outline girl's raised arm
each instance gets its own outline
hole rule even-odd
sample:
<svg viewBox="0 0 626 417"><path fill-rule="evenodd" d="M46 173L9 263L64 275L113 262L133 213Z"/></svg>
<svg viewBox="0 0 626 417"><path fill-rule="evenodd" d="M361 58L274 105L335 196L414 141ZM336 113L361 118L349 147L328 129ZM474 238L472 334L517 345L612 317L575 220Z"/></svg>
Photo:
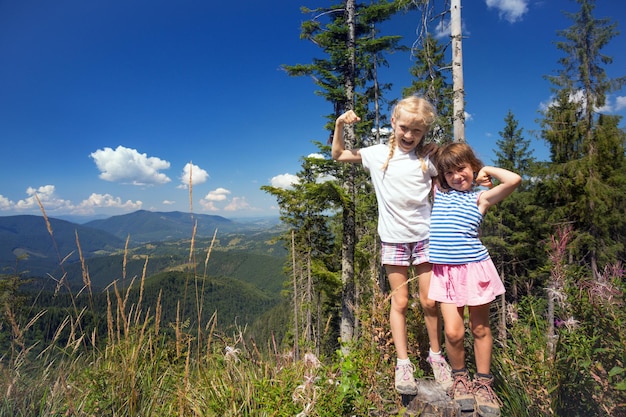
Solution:
<svg viewBox="0 0 626 417"><path fill-rule="evenodd" d="M345 124L351 124L360 121L360 119L353 110L348 110L336 119L334 133L332 144L332 158L340 162L361 162L361 157L359 149L351 149L349 150L345 149L345 144L343 134Z"/></svg>
<svg viewBox="0 0 626 417"><path fill-rule="evenodd" d="M481 213L485 213L489 207L498 203L510 195L521 183L521 176L505 169L491 166L485 166L477 173L476 182L479 185L490 185L492 178L498 180L499 184L480 194L478 202L478 207Z"/></svg>

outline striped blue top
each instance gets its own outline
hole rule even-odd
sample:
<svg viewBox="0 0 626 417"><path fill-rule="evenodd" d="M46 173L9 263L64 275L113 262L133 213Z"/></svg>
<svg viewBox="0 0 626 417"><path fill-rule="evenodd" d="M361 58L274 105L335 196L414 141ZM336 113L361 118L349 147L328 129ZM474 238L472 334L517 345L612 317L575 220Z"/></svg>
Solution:
<svg viewBox="0 0 626 417"><path fill-rule="evenodd" d="M452 264L456 265L482 261L490 258L488 251L479 238L480 227L483 217L478 208L477 203L478 197L481 191L460 192L455 190L444 192L436 188L433 208L431 217L429 254L431 264Z"/></svg>

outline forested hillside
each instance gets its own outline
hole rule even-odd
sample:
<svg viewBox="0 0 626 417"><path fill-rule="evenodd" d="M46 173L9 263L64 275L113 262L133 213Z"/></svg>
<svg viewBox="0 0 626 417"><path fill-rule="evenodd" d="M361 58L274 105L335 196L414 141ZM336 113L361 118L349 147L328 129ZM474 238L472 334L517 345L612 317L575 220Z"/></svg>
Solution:
<svg viewBox="0 0 626 417"><path fill-rule="evenodd" d="M43 216L21 215L0 217L0 267L4 273L16 273L34 276L44 276L52 271L63 261L67 263L76 262L79 258L76 239L80 240L83 256L88 257L111 253L124 248L124 241L111 233L53 218L47 223ZM50 233L54 233L55 239L51 237Z"/></svg>
<svg viewBox="0 0 626 417"><path fill-rule="evenodd" d="M161 306L161 320L165 323L173 323L179 320L186 322L190 329L196 329L201 324L209 322L215 313L215 328L225 332L237 331L237 326L252 327L259 318L281 302L280 294L261 290L254 285L230 276L193 278L193 274L183 271L169 271L158 273L145 279L144 283L139 275L126 283L133 287L113 289L91 293L84 292L81 297L64 292L56 293L49 291L24 293L23 302L30 306L30 311L36 315L42 312L41 316L33 325L29 334L28 343L46 345L56 338L66 344L69 332L57 333L65 318L72 315L75 310L85 310L81 323L81 327L99 329L99 334L106 335L107 321L107 310L110 306L110 300L116 298L116 290L128 305L138 309L146 308L150 309L157 305ZM278 340L282 339L286 329L284 325L276 329ZM266 276L268 280L282 281L284 277L276 277ZM7 350L6 338L0 347Z"/></svg>
<svg viewBox="0 0 626 417"><path fill-rule="evenodd" d="M180 319L195 327L212 319L216 329L225 330L235 326L254 327L256 322L283 301L281 291L287 279L284 270L287 252L278 237L281 228L275 226L275 221L258 221L239 224L225 219L219 221L230 224L229 233L215 229L209 236L206 224L214 225L213 216L205 216L205 234L196 236L190 235L182 239L172 239L171 228L181 228L190 218L184 213L152 213L141 211L125 216L119 216L110 222L101 221L98 226L113 231L120 224L134 224L133 229L139 235L162 239L143 244L129 240L124 242L106 231L57 220L34 216L0 218L3 228L13 233L3 243L25 247L32 242L52 242L46 245L67 255L61 262L54 252L41 265L42 272L37 276L29 270L17 275L7 274L8 281L20 287L20 305L28 305L31 313L41 317L32 326L27 342L37 344L57 338L64 341L68 334L56 332L68 316L85 308L81 326L105 331L107 311L112 298L122 294L126 304L135 307L161 305L163 321L170 322ZM286 331L285 318L279 318L280 325L273 335L281 339ZM261 330L261 337L268 337L268 329ZM3 348L9 339L0 336ZM88 240L86 244L81 241L84 234ZM29 259L20 259L21 266ZM108 249L95 250L98 245ZM252 330L247 337L255 337ZM43 273L44 266L51 268Z"/></svg>

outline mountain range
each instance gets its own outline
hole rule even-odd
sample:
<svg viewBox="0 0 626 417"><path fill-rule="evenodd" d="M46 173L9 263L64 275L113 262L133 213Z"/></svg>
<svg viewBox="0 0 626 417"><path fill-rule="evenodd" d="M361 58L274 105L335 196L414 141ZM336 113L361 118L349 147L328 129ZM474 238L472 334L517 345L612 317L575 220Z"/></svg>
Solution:
<svg viewBox="0 0 626 417"><path fill-rule="evenodd" d="M226 329L232 326L250 326L250 332L260 340L281 339L287 328L284 299L281 295L284 283L289 279L284 269L288 255L280 236L286 231L277 217L233 220L218 216L173 212L153 212L142 210L124 215L77 224L66 220L29 215L0 217L0 283L7 282L5 289L10 292L14 281L19 283L20 297L31 310L43 314L31 332L41 339L51 338L66 316L78 309L86 308L85 323L96 322L106 316L111 299L122 290L129 309L142 298L144 308L154 311L159 303L163 322L177 321L179 314L202 323L208 322L213 314L219 312L219 329ZM197 310L201 304L202 317Z"/></svg>
<svg viewBox="0 0 626 417"><path fill-rule="evenodd" d="M177 212L155 212L140 210L135 212L80 224L54 218L30 215L21 215L0 217L0 272L4 274L17 274L29 276L43 277L61 269L69 268L80 261L81 253L84 260L119 255L125 251L150 248L152 255L160 248L158 252L172 257L189 251L189 245L184 243L193 239L199 242L210 240L215 236L220 246L229 245L231 249L240 249L257 253L274 255L282 253L280 245L271 239L279 234L281 226L278 218L267 218L232 220L220 216Z"/></svg>

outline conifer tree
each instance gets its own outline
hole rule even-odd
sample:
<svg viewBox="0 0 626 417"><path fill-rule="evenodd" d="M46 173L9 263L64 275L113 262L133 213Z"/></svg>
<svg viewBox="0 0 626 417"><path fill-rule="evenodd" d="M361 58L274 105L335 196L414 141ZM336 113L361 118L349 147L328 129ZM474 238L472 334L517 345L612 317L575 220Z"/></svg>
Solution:
<svg viewBox="0 0 626 417"><path fill-rule="evenodd" d="M417 94L426 98L435 106L437 113L437 121L429 136L437 143L441 144L452 141L453 99L453 87L449 81L449 73L450 63L445 56L446 48L435 38L427 34L414 50L415 64L409 71L414 78L410 87L403 89L403 95Z"/></svg>
<svg viewBox="0 0 626 417"><path fill-rule="evenodd" d="M327 213L336 209L340 202L336 185L327 181L320 181L320 162L317 157L304 158L302 169L297 175L297 180L289 189L263 185L261 189L273 195L280 206L281 220L291 229L282 237L291 251L290 266L293 283L294 322L294 350L299 353L301 343L307 349L320 353L322 341L320 332L321 324L337 314L334 310L335 296L341 287L340 281L333 272L337 267L333 250L334 239ZM331 351L338 346L330 346ZM334 333L335 340L339 334Z"/></svg>
<svg viewBox="0 0 626 417"><path fill-rule="evenodd" d="M520 174L524 180L521 186L508 198L488 211L483 226L484 242L490 249L490 253L508 288L508 296L513 302L518 299L521 285L531 282L528 278L530 273L541 265L540 261L545 258L543 248L536 244L541 238L543 231L540 222L534 222L538 212L543 212L534 202L530 185L536 163L535 159L530 148L530 141L524 137L522 128L518 128L518 122L510 110L504 118L505 125L503 130L499 132L500 138L496 143L498 147L494 152L496 157L494 161L495 165Z"/></svg>
<svg viewBox="0 0 626 417"><path fill-rule="evenodd" d="M613 223L606 222L617 212L624 212L626 197L626 184L623 173L624 163L624 132L618 128L620 117L599 114L599 110L606 104L607 95L623 85L626 78L609 79L604 67L612 62L611 58L600 52L617 33L615 24L608 19L597 19L593 16L594 0L575 0L580 6L579 12L566 14L574 22L570 28L557 32L564 39L555 45L565 55L558 61L561 66L556 75L547 77L554 84L555 102L546 109L542 123L542 136L549 143L552 163L539 185L540 195L549 211L548 220L551 224L572 223L574 231L571 246L571 260L590 268L594 275L605 265L623 257L624 253L623 233L620 238L615 231L623 232L625 220L622 216Z"/></svg>

